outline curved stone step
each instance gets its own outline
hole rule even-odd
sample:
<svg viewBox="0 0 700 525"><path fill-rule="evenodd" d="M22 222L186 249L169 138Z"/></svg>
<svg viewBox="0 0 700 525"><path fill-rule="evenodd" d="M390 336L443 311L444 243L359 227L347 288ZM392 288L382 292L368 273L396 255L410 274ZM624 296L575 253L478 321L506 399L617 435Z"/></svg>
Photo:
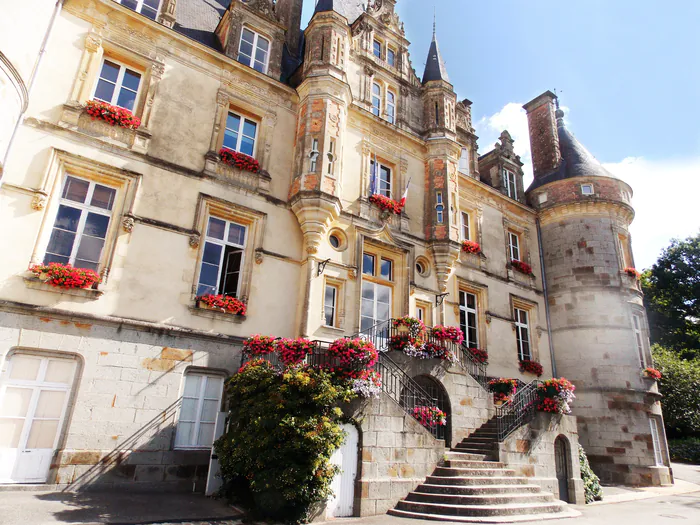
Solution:
<svg viewBox="0 0 700 525"><path fill-rule="evenodd" d="M444 461L444 465L441 465L446 467L467 468L504 468L505 466L503 463L494 461L481 461L469 460L449 459Z"/></svg>
<svg viewBox="0 0 700 525"><path fill-rule="evenodd" d="M439 476L465 476L478 477L501 476L514 476L516 470L500 468L461 468L445 467L437 466L433 474Z"/></svg>
<svg viewBox="0 0 700 525"><path fill-rule="evenodd" d="M459 505L438 503L416 502L401 500L396 507L397 509L426 514L433 514L453 516L507 516L529 514L540 514L560 512L565 504L562 502L524 503L520 503L489 505Z"/></svg>
<svg viewBox="0 0 700 525"><path fill-rule="evenodd" d="M416 492L442 494L446 493L451 494L463 495L512 494L522 494L526 493L531 494L541 493L541 487L537 485L512 484L508 485L504 484L500 485L460 485L434 484L424 483L417 487Z"/></svg>
<svg viewBox="0 0 700 525"><path fill-rule="evenodd" d="M478 443L476 444L460 443L455 446L454 451L462 451L466 453L485 454L492 454L495 450L494 444Z"/></svg>
<svg viewBox="0 0 700 525"><path fill-rule="evenodd" d="M543 492L537 493L522 493L488 494L469 495L457 494L443 494L428 492L415 491L408 494L405 501L455 505L495 505L533 503L552 503L557 501L552 493Z"/></svg>
<svg viewBox="0 0 700 525"><path fill-rule="evenodd" d="M426 481L430 484L443 485L459 485L463 486L484 485L529 485L528 478L512 476L483 476L479 477L469 476L440 476L432 475L427 477Z"/></svg>
<svg viewBox="0 0 700 525"><path fill-rule="evenodd" d="M565 507L561 512L538 514L499 516L469 517L420 513L395 509L388 510L388 514L399 517L435 521L439 521L465 523L491 523L495 524L500 523L537 522L547 520L560 519L578 517L581 513L570 508Z"/></svg>
<svg viewBox="0 0 700 525"><path fill-rule="evenodd" d="M452 460L479 461L486 461L487 454L476 454L461 452L451 450L445 453L446 457Z"/></svg>
<svg viewBox="0 0 700 525"><path fill-rule="evenodd" d="M495 438L494 438L482 436L471 436L461 441L464 443L470 443L474 444L481 443L487 443L491 444L497 441L496 440Z"/></svg>

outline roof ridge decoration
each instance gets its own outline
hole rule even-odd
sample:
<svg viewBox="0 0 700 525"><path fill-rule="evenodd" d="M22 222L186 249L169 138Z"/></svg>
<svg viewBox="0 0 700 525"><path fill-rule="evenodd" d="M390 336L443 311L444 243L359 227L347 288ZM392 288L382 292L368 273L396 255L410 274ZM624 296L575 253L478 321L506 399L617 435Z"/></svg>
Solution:
<svg viewBox="0 0 700 525"><path fill-rule="evenodd" d="M241 0L242 4L249 8L254 10L271 19L272 20L279 22L280 18L278 14L275 9L275 2L272 0Z"/></svg>

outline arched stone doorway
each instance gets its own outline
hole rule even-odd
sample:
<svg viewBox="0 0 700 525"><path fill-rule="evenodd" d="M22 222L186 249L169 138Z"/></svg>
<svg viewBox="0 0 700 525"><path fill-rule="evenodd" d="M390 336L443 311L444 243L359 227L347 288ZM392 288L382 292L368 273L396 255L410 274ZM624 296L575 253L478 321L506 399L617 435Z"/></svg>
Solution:
<svg viewBox="0 0 700 525"><path fill-rule="evenodd" d="M451 447L451 437L452 433L451 426L451 404L447 393L443 385L437 380L431 376L425 375L420 375L413 378L430 396L436 400L436 406L441 410L445 412L447 416L447 421L446 425L437 427L437 439L444 439L447 447Z"/></svg>
<svg viewBox="0 0 700 525"><path fill-rule="evenodd" d="M569 498L568 482L570 477L570 469L569 465L570 449L568 441L564 436L561 435L556 438L554 443L556 475L558 483L559 495L559 499L568 503L570 501Z"/></svg>

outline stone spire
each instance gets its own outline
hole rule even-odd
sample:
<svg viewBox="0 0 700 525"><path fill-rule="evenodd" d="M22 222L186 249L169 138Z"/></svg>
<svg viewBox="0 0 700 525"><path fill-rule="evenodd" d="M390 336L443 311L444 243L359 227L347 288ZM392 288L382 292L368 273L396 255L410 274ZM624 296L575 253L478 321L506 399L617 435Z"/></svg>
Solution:
<svg viewBox="0 0 700 525"><path fill-rule="evenodd" d="M434 18L433 29L433 35L424 72L422 79L422 83L425 84L430 81L444 81L449 83L449 79L444 61L442 58L439 48L436 35L436 24Z"/></svg>

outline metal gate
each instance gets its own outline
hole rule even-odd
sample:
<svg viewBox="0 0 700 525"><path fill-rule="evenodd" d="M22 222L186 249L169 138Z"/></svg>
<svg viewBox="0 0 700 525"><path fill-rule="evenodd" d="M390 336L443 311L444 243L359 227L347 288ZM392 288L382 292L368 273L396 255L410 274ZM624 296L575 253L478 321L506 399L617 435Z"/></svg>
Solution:
<svg viewBox="0 0 700 525"><path fill-rule="evenodd" d="M559 494L559 499L568 503L569 501L568 481L569 477L568 452L569 447L566 439L562 436L558 436L555 441L554 445L555 453L555 460L556 474L558 482Z"/></svg>
<svg viewBox="0 0 700 525"><path fill-rule="evenodd" d="M435 399L437 407L447 414L447 421L446 425L437 427L437 439L443 439L448 449L451 445L451 408L449 398L442 384L430 376L423 375L414 377L414 381L428 393L431 398Z"/></svg>

